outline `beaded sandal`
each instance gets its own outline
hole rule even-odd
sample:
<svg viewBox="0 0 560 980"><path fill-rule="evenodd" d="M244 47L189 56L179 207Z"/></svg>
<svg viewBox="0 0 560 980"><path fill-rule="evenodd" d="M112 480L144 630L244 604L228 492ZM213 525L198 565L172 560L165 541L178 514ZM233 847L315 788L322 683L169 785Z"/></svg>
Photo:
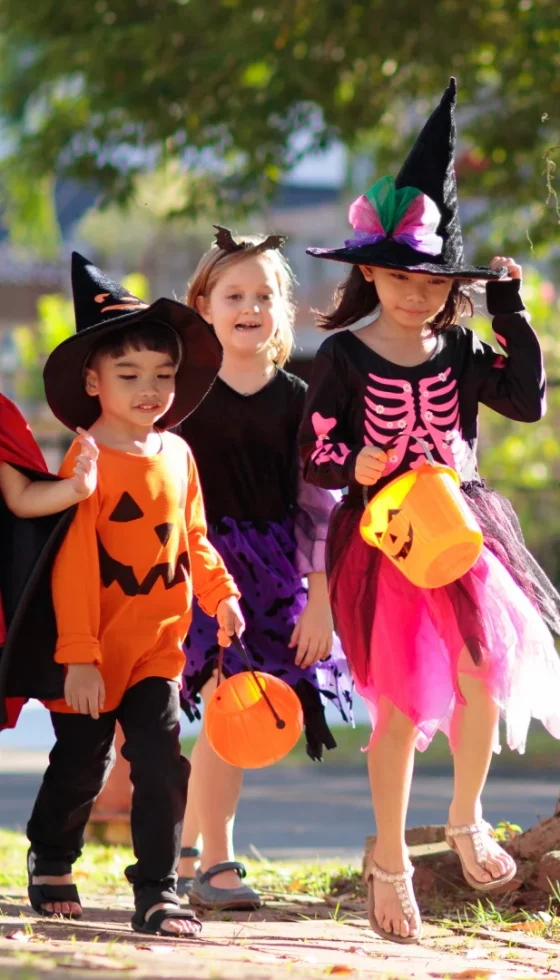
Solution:
<svg viewBox="0 0 560 980"><path fill-rule="evenodd" d="M387 884L391 884L394 888L405 916L410 921L417 910L411 898L412 887L411 883L414 872L414 868L410 864L404 872L390 873L384 871L371 859L370 864L370 873L368 879L368 914L370 926L374 932L382 938L395 943L406 944L416 944L421 940L423 931L421 921L417 936L404 937L385 930L379 925L375 915L374 879Z"/></svg>
<svg viewBox="0 0 560 980"><path fill-rule="evenodd" d="M484 871L487 858L487 853L483 837L494 837L493 827L485 821L481 822L469 825L453 826L448 825L445 829L445 836L448 846L458 854L461 864L464 877L468 884L475 890L487 892L502 887L513 879L517 871L516 862L508 855L511 869L498 878L494 878L488 882L482 882L476 879L468 870L454 838L461 836L468 836L472 839L476 862Z"/></svg>

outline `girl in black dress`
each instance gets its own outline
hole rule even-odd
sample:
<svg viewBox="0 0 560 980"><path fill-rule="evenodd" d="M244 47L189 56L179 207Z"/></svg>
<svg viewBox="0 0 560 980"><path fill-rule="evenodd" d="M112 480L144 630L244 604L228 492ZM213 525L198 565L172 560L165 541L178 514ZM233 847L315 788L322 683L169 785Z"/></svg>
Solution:
<svg viewBox="0 0 560 980"><path fill-rule="evenodd" d="M283 678L298 693L303 708L308 755L321 760L323 748L336 747L324 717L325 699L336 705L345 721L351 717L351 684L342 651L333 636L324 565L324 550L328 521L335 499L332 492L304 483L299 471L297 435L303 412L306 385L283 369L293 343L292 275L280 250L280 238L236 240L224 229L219 229L216 243L202 258L190 285L186 301L212 323L225 352L222 369L208 396L180 429L197 460L211 540L239 585L246 622L245 641L255 667ZM242 772L222 761L212 750L202 729L192 754L192 771L183 840L180 886L197 905L226 908L255 908L261 903L258 893L239 882L246 872L242 864L234 861L232 835L234 818L242 782ZM218 652L215 623L196 603L187 641L182 703L190 720L200 716L201 705L215 690ZM233 648L227 648L223 657L224 674L229 675L246 669ZM202 838L201 864L195 877L198 838Z"/></svg>

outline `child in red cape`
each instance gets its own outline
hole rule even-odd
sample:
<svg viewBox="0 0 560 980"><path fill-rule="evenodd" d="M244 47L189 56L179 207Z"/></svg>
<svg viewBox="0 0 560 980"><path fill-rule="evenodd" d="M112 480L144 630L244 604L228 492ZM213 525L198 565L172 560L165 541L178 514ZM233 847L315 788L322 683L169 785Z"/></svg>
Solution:
<svg viewBox="0 0 560 980"><path fill-rule="evenodd" d="M42 546L65 511L89 496L95 490L97 449L92 438L81 432L80 452L71 477L61 480L49 475L45 461L27 423L19 410L8 398L0 393L0 524L2 544L0 555L0 652L4 645L7 629L21 596L21 585L25 583ZM8 697L10 686L4 664L0 662L0 727L14 727L26 697ZM34 523L35 533L31 542L27 523L31 519Z"/></svg>

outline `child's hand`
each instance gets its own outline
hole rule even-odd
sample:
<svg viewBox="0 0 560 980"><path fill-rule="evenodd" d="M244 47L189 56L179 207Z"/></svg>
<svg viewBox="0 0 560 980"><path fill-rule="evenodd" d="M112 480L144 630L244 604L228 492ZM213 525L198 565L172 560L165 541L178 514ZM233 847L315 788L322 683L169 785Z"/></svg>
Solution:
<svg viewBox="0 0 560 980"><path fill-rule="evenodd" d="M522 277L522 270L521 266L517 264L512 257L497 256L492 259L490 264L490 268L496 271L502 268L507 268L508 278L514 280L520 280Z"/></svg>
<svg viewBox="0 0 560 980"><path fill-rule="evenodd" d="M330 654L332 646L334 625L330 608L328 601L310 599L307 603L300 616L292 634L289 646L293 648L297 646L295 664L303 669L327 658Z"/></svg>
<svg viewBox="0 0 560 980"><path fill-rule="evenodd" d="M229 647L231 638L233 635L241 636L245 629L245 621L236 597L231 596L222 600L218 606L216 615L219 627L217 636L219 647Z"/></svg>
<svg viewBox="0 0 560 980"><path fill-rule="evenodd" d="M103 709L105 700L105 688L103 678L98 668L93 664L69 664L67 670L64 691L66 703L76 711L82 714L90 714L92 718L99 719L99 712Z"/></svg>
<svg viewBox="0 0 560 980"><path fill-rule="evenodd" d="M80 453L76 458L73 476L71 480L74 491L78 500L86 500L94 491L97 484L97 460L99 452L96 442L87 432L79 428L77 431L80 437Z"/></svg>
<svg viewBox="0 0 560 980"><path fill-rule="evenodd" d="M381 449L375 447L365 446L360 452L357 457L355 467L355 478L357 482L365 486L371 486L378 482L382 475L386 467L388 460L387 454Z"/></svg>

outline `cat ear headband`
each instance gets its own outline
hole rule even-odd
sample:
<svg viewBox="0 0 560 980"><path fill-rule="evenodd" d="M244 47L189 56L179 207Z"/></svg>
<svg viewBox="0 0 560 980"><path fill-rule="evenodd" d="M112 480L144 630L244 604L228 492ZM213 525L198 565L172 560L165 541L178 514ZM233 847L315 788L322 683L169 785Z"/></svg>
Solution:
<svg viewBox="0 0 560 980"><path fill-rule="evenodd" d="M278 249L282 247L287 239L286 236L274 235L270 235L260 243L256 244L249 242L236 242L230 230L222 226L214 225L217 231L215 239L215 244L221 249L230 253L251 249L254 254L259 254L267 250Z"/></svg>

